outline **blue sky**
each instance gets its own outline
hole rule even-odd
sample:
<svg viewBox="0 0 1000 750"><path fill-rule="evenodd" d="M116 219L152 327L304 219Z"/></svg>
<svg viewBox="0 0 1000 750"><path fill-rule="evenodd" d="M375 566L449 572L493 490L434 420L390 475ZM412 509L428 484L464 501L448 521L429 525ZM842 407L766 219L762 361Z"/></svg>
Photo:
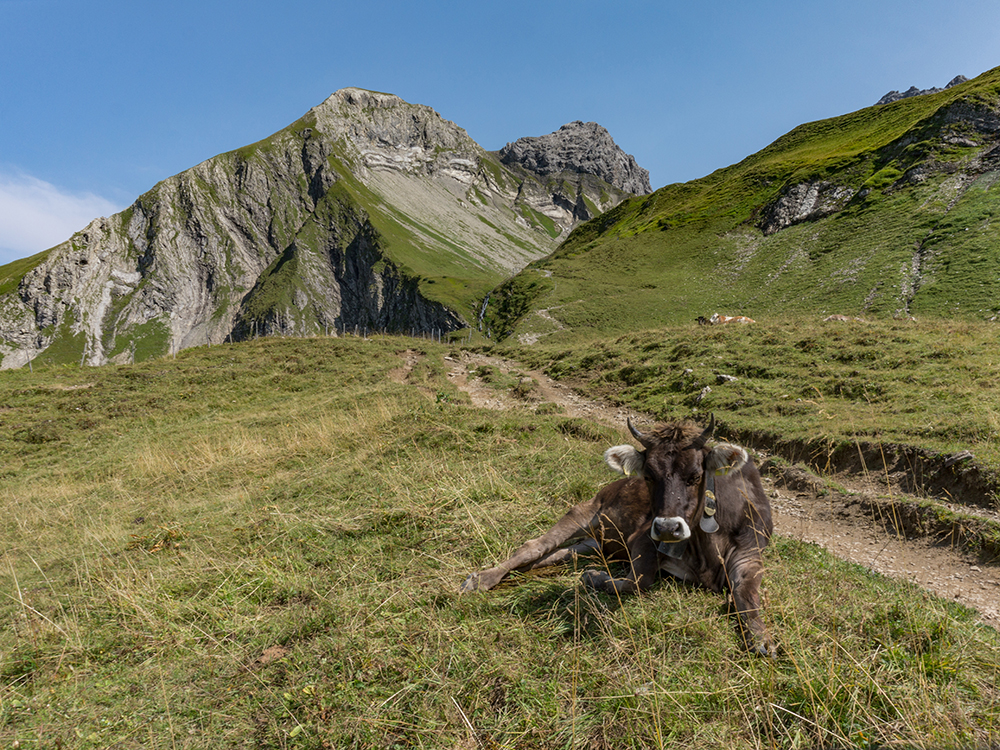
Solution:
<svg viewBox="0 0 1000 750"><path fill-rule="evenodd" d="M289 3L216 0L173 0L167 4L105 0L0 0L0 264L31 255L63 240L95 217L120 211L157 182L217 154L259 140L286 126L337 89L355 86L393 93L410 102L428 105L463 128L483 147L494 151L515 138L546 134L573 120L597 121L650 172L653 188L700 177L759 150L796 125L868 107L890 89L942 86L959 73L971 78L1000 64L1000 2L975 0L949 5L921 0L841 0L835 3L770 0L753 2L587 1L420 2L304 0Z"/></svg>

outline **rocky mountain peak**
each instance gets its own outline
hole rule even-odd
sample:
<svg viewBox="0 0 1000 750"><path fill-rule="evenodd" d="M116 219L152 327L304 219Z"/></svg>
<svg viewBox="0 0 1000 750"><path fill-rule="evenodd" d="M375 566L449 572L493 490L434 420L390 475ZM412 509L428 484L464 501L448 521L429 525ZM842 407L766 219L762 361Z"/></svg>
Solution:
<svg viewBox="0 0 1000 750"><path fill-rule="evenodd" d="M257 143L219 155L159 183L119 214L97 221L37 258L8 293L0 294L0 369L38 364L126 362L197 346L266 335L324 335L347 331L446 332L469 326L481 304L477 290L492 285L549 252L577 225L613 207L633 192L649 192L648 174L619 150L602 127L573 122L534 161L577 172L546 177L537 171L507 167L471 139L466 131L426 106L406 102L395 95L345 87L287 127ZM614 175L625 190L599 178L600 174Z"/></svg>
<svg viewBox="0 0 1000 750"><path fill-rule="evenodd" d="M884 95L876 104L876 106L887 104L906 98L927 94L939 93L944 90L949 89L968 80L965 76L959 75L954 78L943 88L918 89L914 85L904 92L891 91Z"/></svg>
<svg viewBox="0 0 1000 750"><path fill-rule="evenodd" d="M634 157L624 152L614 141L606 129L594 122L574 121L549 134L538 137L524 137L506 145L499 153L500 161L507 165L516 164L532 172L545 176L562 172L591 174L618 188L634 194L647 194L651 192L648 171L638 166Z"/></svg>
<svg viewBox="0 0 1000 750"><path fill-rule="evenodd" d="M478 163L482 150L461 127L443 118L430 107L406 102L398 96L356 88L345 88L334 93L309 113L316 118L316 128L336 140L343 140L355 149L352 156L356 164L375 171L390 170L412 174L446 174L468 184L472 177L465 172L473 171Z"/></svg>

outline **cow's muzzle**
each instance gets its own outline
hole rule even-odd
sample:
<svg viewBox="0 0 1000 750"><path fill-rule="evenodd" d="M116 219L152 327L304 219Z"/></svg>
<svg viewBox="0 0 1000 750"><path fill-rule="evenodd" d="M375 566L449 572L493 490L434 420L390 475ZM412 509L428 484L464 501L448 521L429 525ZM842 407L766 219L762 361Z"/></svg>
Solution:
<svg viewBox="0 0 1000 750"><path fill-rule="evenodd" d="M678 542L688 539L691 535L691 530L685 519L681 517L658 517L653 520L650 532L650 536L654 541L661 542Z"/></svg>

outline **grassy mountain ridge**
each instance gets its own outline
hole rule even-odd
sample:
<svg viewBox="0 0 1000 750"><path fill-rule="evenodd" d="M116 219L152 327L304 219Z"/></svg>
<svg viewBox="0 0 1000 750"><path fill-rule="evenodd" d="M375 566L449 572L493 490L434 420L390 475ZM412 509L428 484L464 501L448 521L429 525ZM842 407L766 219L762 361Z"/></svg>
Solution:
<svg viewBox="0 0 1000 750"><path fill-rule="evenodd" d="M648 196L634 198L578 229L551 255L528 266L523 277L495 291L494 299L516 298L515 317L500 311L492 319L493 329L521 334L527 341L550 335L558 340L579 332L604 333L685 321L717 311L761 316L824 312L891 317L898 314L989 318L1000 310L1000 303L990 291L1000 269L994 249L998 243L995 182L1000 163L994 150L1000 130L1000 67L947 91L908 99L801 126L741 162L689 183L667 186ZM529 300L522 292L526 285L535 286Z"/></svg>

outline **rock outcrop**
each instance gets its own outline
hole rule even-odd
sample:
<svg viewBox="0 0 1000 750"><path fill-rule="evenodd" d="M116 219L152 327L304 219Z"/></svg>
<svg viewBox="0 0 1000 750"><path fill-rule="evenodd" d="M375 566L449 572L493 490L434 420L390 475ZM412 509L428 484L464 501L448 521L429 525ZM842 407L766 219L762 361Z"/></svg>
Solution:
<svg viewBox="0 0 1000 750"><path fill-rule="evenodd" d="M629 193L589 174L554 184L550 176L524 168L508 169L462 130L427 107L409 104L395 96L350 88L338 91L291 126L260 142L208 160L153 187L122 214L96 220L62 244L18 266L20 279L6 278L7 294L0 294L0 368L19 367L35 359L102 364L152 356L188 347L275 333L305 335L362 329L393 332L453 331L469 324L478 305L476 295L548 252L578 223L617 204Z"/></svg>
<svg viewBox="0 0 1000 750"><path fill-rule="evenodd" d="M857 191L851 188L823 181L799 183L787 188L776 201L766 208L760 226L763 233L769 235L794 224L825 217L843 209L855 195Z"/></svg>
<svg viewBox="0 0 1000 750"><path fill-rule="evenodd" d="M621 150L613 140L608 131L596 123L575 121L561 127L558 131L539 137L523 137L499 150L500 161L509 166L515 164L540 175L556 175L562 173L575 173L593 175L620 189L633 194L647 194L651 192L648 171L640 167L632 156Z"/></svg>
<svg viewBox="0 0 1000 750"><path fill-rule="evenodd" d="M929 89L922 89L912 86L904 92L894 91L889 92L876 102L876 106L888 104L906 98L928 94L938 93L969 80L965 76L959 75L954 78L943 88L933 87Z"/></svg>

